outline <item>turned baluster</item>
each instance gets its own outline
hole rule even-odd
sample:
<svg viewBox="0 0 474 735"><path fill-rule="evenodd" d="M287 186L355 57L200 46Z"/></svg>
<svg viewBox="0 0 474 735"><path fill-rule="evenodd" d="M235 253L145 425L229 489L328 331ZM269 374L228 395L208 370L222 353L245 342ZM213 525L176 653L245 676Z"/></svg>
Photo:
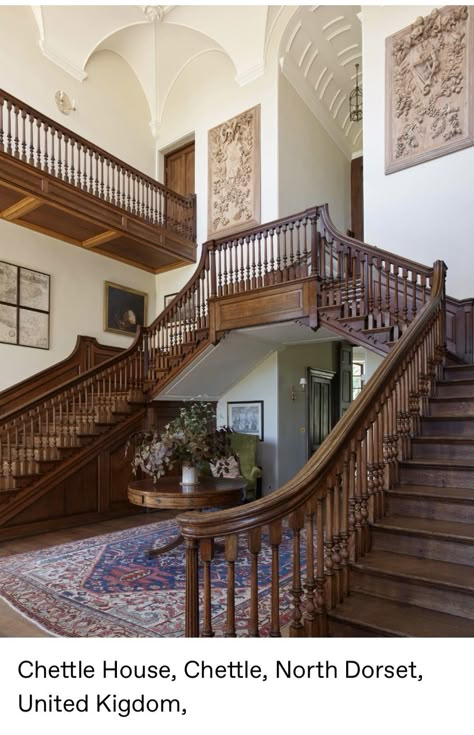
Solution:
<svg viewBox="0 0 474 735"><path fill-rule="evenodd" d="M325 511L325 525L326 529L325 538L325 548L326 552L325 557L326 593L327 606L329 610L336 604L337 596L333 552L334 539L333 538L333 495L332 491L333 487L333 477L327 478L327 489L324 503Z"/></svg>
<svg viewBox="0 0 474 735"><path fill-rule="evenodd" d="M214 637L212 622L212 607L211 584L211 565L214 554L214 540L211 538L201 540L199 545L200 547L201 560L203 565L203 623L201 637Z"/></svg>
<svg viewBox="0 0 474 735"><path fill-rule="evenodd" d="M4 145L4 124L3 120L4 112L4 107L5 101L4 97L0 94L0 152L3 152L5 150Z"/></svg>
<svg viewBox="0 0 474 735"><path fill-rule="evenodd" d="M261 551L261 528L256 528L248 532L248 547L251 558L250 563L250 606L249 637L259 637L259 610L258 587L258 558Z"/></svg>
<svg viewBox="0 0 474 735"><path fill-rule="evenodd" d="M225 538L225 558L227 565L227 609L225 637L236 637L235 614L235 565L238 555L238 536L234 534Z"/></svg>
<svg viewBox="0 0 474 735"><path fill-rule="evenodd" d="M70 183L76 187L76 179L75 156L75 147L76 141L72 137L70 140L71 147L70 158Z"/></svg>
<svg viewBox="0 0 474 735"><path fill-rule="evenodd" d="M356 447L356 476L354 504L355 530L356 560L364 553L364 542L362 506L362 491L364 481L362 464L362 434L360 431L357 436Z"/></svg>
<svg viewBox="0 0 474 735"><path fill-rule="evenodd" d="M304 625L306 637L313 637L317 635L318 631L318 618L315 605L314 592L316 584L314 573L315 562L314 555L314 519L316 504L315 500L313 499L306 504L305 513L306 547L306 572L305 581L303 586L305 591L305 602ZM324 564L324 549L323 551L323 566Z"/></svg>
<svg viewBox="0 0 474 735"><path fill-rule="evenodd" d="M21 144L21 159L23 162L27 162L27 144L26 125L26 121L27 115L26 110L22 109L21 112L22 123ZM0 148L1 151L1 145Z"/></svg>
<svg viewBox="0 0 474 735"><path fill-rule="evenodd" d="M385 287L384 322L383 326L390 326L391 322L391 264L389 260L385 260L384 274L385 282Z"/></svg>
<svg viewBox="0 0 474 735"><path fill-rule="evenodd" d="M311 236L311 251L310 255L311 261L310 265L311 275L324 277L324 242L323 244L317 226L317 217L313 216L310 220Z"/></svg>
<svg viewBox="0 0 474 735"><path fill-rule="evenodd" d="M12 142L11 119L11 114L12 104L10 100L7 100L6 108L7 110L7 127L6 140L7 144L6 151L9 155L12 155Z"/></svg>
<svg viewBox="0 0 474 735"><path fill-rule="evenodd" d="M356 544L357 540L355 512L356 500L356 443L355 439L352 439L349 457L349 482L348 505L348 525L349 547L349 557L352 562L357 561L357 553Z"/></svg>
<svg viewBox="0 0 474 735"><path fill-rule="evenodd" d="M41 168L41 159L42 161L41 154L41 119L35 119L36 129L36 137L37 141L36 150L36 156L35 167Z"/></svg>
<svg viewBox="0 0 474 735"><path fill-rule="evenodd" d="M185 576L186 580L185 601L185 633L186 637L199 637L199 586L198 563L198 543L196 539L189 538L185 538Z"/></svg>
<svg viewBox="0 0 474 735"><path fill-rule="evenodd" d="M368 504L368 517L370 522L374 522L376 518L376 487L374 481L375 472L374 459L375 451L374 446L374 442L376 434L375 416L373 413L370 418L370 423L367 432L367 482Z"/></svg>
<svg viewBox="0 0 474 735"><path fill-rule="evenodd" d="M14 122L13 148L13 157L18 158L20 157L19 150L19 133L18 129L19 111L16 106L13 108Z"/></svg>
<svg viewBox="0 0 474 735"><path fill-rule="evenodd" d="M83 158L82 187L84 191L88 191L88 148L84 143L82 146Z"/></svg>
<svg viewBox="0 0 474 735"><path fill-rule="evenodd" d="M382 258L380 257L375 259L377 278L376 302L377 320L377 326L383 326L382 311L382 277L383 273Z"/></svg>
<svg viewBox="0 0 474 735"><path fill-rule="evenodd" d="M349 561L350 557L349 546L349 498L350 478L349 474L350 470L350 458L349 451L345 450L342 467L341 484L340 517L340 541L341 575L341 601L349 592Z"/></svg>
<svg viewBox="0 0 474 735"><path fill-rule="evenodd" d="M316 618L316 635L323 637L327 636L327 620L326 591L326 581L324 569L324 515L323 502L324 498L318 497L316 503L316 570L314 599Z"/></svg>
<svg viewBox="0 0 474 735"><path fill-rule="evenodd" d="M292 621L290 625L290 637L302 637L304 634L304 627L302 621L303 614L302 609L302 603L303 591L301 573L301 530L304 526L304 509L300 508L289 516L288 524L293 533L292 577L292 587L291 592L293 599Z"/></svg>
<svg viewBox="0 0 474 735"><path fill-rule="evenodd" d="M280 624L280 606L279 599L280 593L279 570L279 547L282 541L282 523L280 519L270 524L269 529L269 534L272 553L271 591L271 626L270 637L281 637Z"/></svg>

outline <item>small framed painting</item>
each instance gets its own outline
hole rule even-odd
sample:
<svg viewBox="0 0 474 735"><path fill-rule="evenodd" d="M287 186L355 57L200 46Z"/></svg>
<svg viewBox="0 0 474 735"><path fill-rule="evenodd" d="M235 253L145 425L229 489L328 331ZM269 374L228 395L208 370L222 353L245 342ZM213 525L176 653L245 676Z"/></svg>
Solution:
<svg viewBox="0 0 474 735"><path fill-rule="evenodd" d="M122 334L135 334L138 326L144 326L147 314L147 293L138 291L124 286L109 282L105 282L104 305L104 330Z"/></svg>
<svg viewBox="0 0 474 735"><path fill-rule="evenodd" d="M264 437L263 428L263 401L253 401L237 402L227 402L227 421L229 428L236 432L255 435L259 437L262 442Z"/></svg>

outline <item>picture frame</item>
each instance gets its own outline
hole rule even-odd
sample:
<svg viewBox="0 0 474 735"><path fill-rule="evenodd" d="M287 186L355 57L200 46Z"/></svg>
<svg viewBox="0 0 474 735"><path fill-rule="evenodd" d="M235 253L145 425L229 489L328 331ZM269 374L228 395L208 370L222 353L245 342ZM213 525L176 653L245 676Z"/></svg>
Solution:
<svg viewBox="0 0 474 735"><path fill-rule="evenodd" d="M227 424L230 429L239 433L250 434L258 436L261 442L264 438L264 416L263 407L264 403L261 399L256 401L227 401Z"/></svg>
<svg viewBox="0 0 474 735"><path fill-rule="evenodd" d="M0 343L49 350L50 346L50 287L51 275L11 263L0 261Z"/></svg>
<svg viewBox="0 0 474 735"><path fill-rule="evenodd" d="M104 331L114 332L120 334L131 335L135 334L138 326L145 326L147 314L148 298L148 294L128 287L111 282L106 281L104 285Z"/></svg>

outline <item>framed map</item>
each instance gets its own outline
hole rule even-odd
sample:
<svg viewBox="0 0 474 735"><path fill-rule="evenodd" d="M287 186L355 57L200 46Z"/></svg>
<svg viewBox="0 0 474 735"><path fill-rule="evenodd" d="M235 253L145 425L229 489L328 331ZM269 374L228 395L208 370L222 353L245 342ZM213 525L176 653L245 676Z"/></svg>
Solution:
<svg viewBox="0 0 474 735"><path fill-rule="evenodd" d="M50 279L50 275L5 262L0 262L0 342L8 344L43 349L49 349Z"/></svg>

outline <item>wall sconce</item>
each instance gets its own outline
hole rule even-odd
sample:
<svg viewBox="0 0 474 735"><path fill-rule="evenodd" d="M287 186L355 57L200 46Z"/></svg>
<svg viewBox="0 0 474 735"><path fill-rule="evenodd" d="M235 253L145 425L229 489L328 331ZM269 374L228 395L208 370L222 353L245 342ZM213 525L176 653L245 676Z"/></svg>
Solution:
<svg viewBox="0 0 474 735"><path fill-rule="evenodd" d="M307 385L307 380L305 377L301 377L299 383L299 393L305 393ZM297 393L294 385L291 386L290 400L295 401L297 397Z"/></svg>
<svg viewBox="0 0 474 735"><path fill-rule="evenodd" d="M67 94L63 90L58 90L55 94L55 98L56 104L60 112L68 116L71 112L76 111L75 103L73 99L71 102Z"/></svg>

